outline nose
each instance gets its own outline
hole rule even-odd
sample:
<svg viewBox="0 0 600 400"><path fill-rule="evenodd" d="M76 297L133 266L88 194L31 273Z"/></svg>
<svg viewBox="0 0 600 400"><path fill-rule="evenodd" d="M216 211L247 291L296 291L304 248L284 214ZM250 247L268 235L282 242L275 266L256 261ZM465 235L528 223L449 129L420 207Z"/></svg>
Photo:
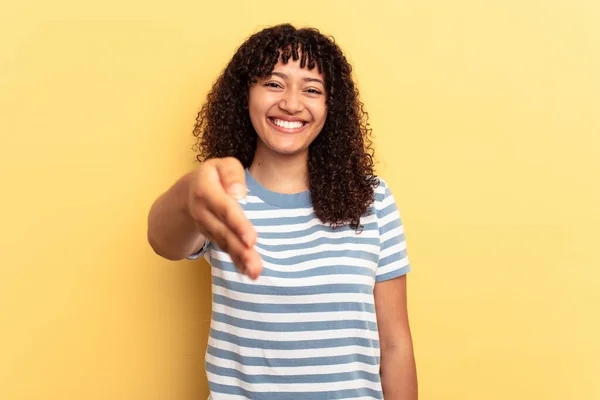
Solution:
<svg viewBox="0 0 600 400"><path fill-rule="evenodd" d="M291 114L298 113L304 109L304 105L302 101L301 95L298 90L291 89L284 92L279 102L279 107L283 110Z"/></svg>

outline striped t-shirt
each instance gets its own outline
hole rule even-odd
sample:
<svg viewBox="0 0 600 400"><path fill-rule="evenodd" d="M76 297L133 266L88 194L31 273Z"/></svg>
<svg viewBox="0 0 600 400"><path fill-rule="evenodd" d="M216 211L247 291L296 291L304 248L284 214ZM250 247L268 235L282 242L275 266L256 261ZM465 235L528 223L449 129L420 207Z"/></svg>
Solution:
<svg viewBox="0 0 600 400"><path fill-rule="evenodd" d="M283 194L272 192L261 186L246 169L247 198L239 202L258 234L256 249L263 259L263 273L255 281L237 272L229 256L210 242L202 249L212 271L212 318L205 365L212 400L237 399L267 400L342 399L383 399L380 377L380 353L373 292L375 283L407 274L409 269L403 225L393 196L383 180L375 190L375 200L368 214L362 218L363 229L358 233L348 226L333 229L316 218L308 191L296 194Z"/></svg>

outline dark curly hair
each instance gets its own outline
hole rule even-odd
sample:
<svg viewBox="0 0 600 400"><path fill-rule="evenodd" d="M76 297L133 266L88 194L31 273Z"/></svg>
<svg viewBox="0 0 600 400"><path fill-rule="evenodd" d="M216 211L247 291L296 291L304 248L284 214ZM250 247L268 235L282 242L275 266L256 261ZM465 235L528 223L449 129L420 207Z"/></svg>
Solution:
<svg viewBox="0 0 600 400"><path fill-rule="evenodd" d="M317 69L325 76L327 116L323 129L309 147L308 164L309 185L315 214L322 221L334 227L349 225L356 230L361 229L360 218L368 213L374 198L374 190L379 183L374 173L373 149L368 119L352 76L352 68L333 38L325 36L313 28L297 29L288 23L265 29L253 35L240 46L225 69L215 82L203 106L198 114L193 132L197 139L196 148L198 161L211 158L232 156L237 158L246 169L252 164L258 138L249 117L248 100L249 88L259 79L269 77L279 59L285 64L291 59L300 61L302 68Z"/></svg>

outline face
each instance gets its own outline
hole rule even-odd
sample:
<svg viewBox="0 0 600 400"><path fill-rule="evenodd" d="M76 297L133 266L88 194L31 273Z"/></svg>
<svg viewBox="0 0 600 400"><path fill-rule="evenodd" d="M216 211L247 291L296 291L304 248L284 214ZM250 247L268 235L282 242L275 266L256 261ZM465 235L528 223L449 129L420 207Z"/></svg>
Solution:
<svg viewBox="0 0 600 400"><path fill-rule="evenodd" d="M325 123L327 114L324 78L316 67L312 70L300 67L300 61L289 60L286 65L280 61L274 68L271 76L260 80L249 89L249 108L250 118L258 137L257 146L261 146L272 152L285 155L308 154L308 147L321 131Z"/></svg>

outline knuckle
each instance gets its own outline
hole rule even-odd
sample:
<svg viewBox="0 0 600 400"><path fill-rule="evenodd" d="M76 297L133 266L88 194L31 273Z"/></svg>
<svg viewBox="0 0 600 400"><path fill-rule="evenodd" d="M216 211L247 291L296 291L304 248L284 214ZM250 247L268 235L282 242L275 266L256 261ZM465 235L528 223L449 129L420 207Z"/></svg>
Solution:
<svg viewBox="0 0 600 400"><path fill-rule="evenodd" d="M193 189L192 197L192 201L194 205L198 206L202 204L206 201L206 192L198 188Z"/></svg>
<svg viewBox="0 0 600 400"><path fill-rule="evenodd" d="M231 250L231 242L228 237L226 230L227 229L223 226L218 229L218 233L217 233L219 240L220 244L219 245L224 252L229 253Z"/></svg>
<svg viewBox="0 0 600 400"><path fill-rule="evenodd" d="M219 211L219 218L226 223L229 223L231 218L232 218L233 212L232 208L230 207L224 206L226 207L222 207Z"/></svg>
<svg viewBox="0 0 600 400"><path fill-rule="evenodd" d="M225 240L223 240L221 245L218 247L220 247L222 251L229 254L230 250L230 246L228 242Z"/></svg>
<svg viewBox="0 0 600 400"><path fill-rule="evenodd" d="M235 158L231 157L226 159L222 165L221 164L220 173L221 179L224 183L228 184L234 181L238 181L243 177L243 173L244 169L240 161Z"/></svg>
<svg viewBox="0 0 600 400"><path fill-rule="evenodd" d="M241 219L231 223L231 229L239 235L243 235L247 239L252 239L253 233L253 229L249 222L246 221L242 219Z"/></svg>
<svg viewBox="0 0 600 400"><path fill-rule="evenodd" d="M209 239L215 242L221 248L224 240L224 238L221 230L213 226L209 226L208 228L207 226L207 232L209 236Z"/></svg>
<svg viewBox="0 0 600 400"><path fill-rule="evenodd" d="M192 205L189 210L190 215L194 221L198 222L202 222L205 218L204 217L204 212L203 208L196 203L197 204L192 204Z"/></svg>
<svg viewBox="0 0 600 400"><path fill-rule="evenodd" d="M242 165L240 161L237 158L229 156L230 157L225 157L223 160L224 164L232 168L242 167Z"/></svg>
<svg viewBox="0 0 600 400"><path fill-rule="evenodd" d="M206 196L207 192L200 183L203 180L200 178L196 178L191 181L189 188L189 194L191 198L190 200L193 202L198 202L204 200Z"/></svg>
<svg viewBox="0 0 600 400"><path fill-rule="evenodd" d="M237 254L230 254L231 259L238 269L243 269L243 265L244 266L241 260Z"/></svg>
<svg viewBox="0 0 600 400"><path fill-rule="evenodd" d="M205 160L200 164L200 168L213 168L216 164L218 161L218 159L216 158L211 158L206 160Z"/></svg>

